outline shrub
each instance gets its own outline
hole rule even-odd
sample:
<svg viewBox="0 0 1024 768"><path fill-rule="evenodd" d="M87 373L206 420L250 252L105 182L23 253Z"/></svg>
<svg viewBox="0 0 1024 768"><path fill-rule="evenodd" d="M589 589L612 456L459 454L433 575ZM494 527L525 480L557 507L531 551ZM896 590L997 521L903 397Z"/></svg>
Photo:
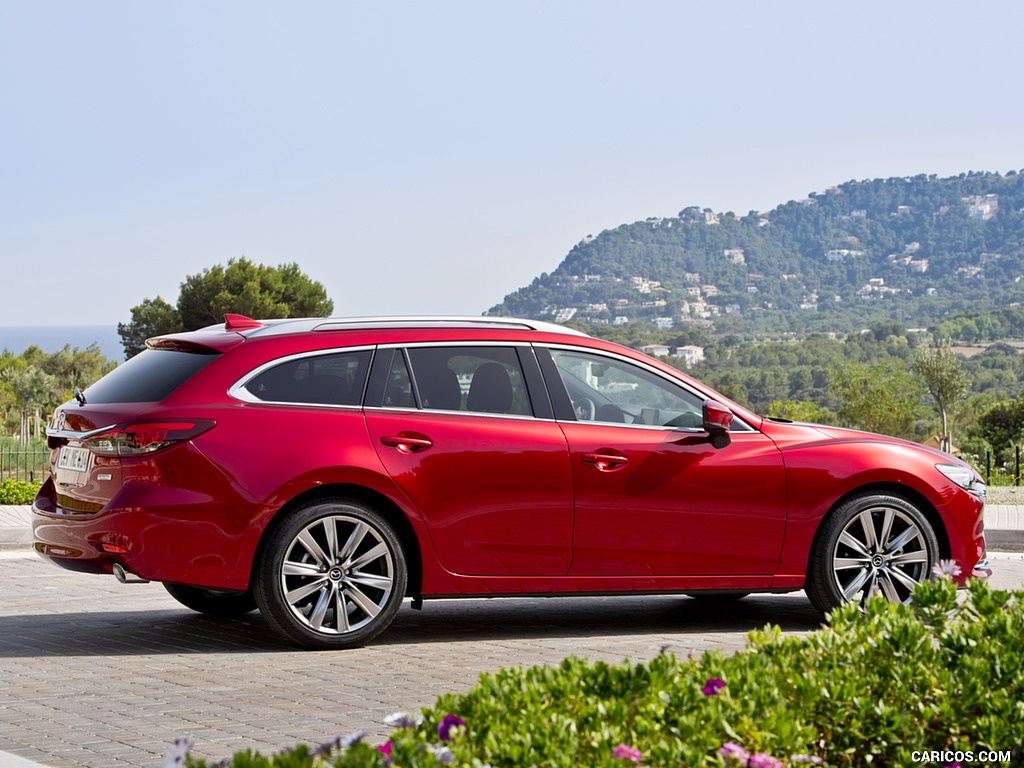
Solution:
<svg viewBox="0 0 1024 768"><path fill-rule="evenodd" d="M466 693L443 696L419 717L393 715L394 733L384 748L369 746L360 734L313 749L304 746L267 758L250 752L236 754L232 766L435 766L620 766L754 766L909 766L923 762L913 752L937 750L949 755L995 751L1013 750L1017 763L1024 732L1024 667L1018 645L1024 629L1024 593L998 592L982 581L971 581L962 601L950 579L937 579L918 586L914 606L891 605L876 597L863 609L844 605L830 616L830 625L805 637L783 637L777 626L750 633L748 651L727 657L718 651L684 659L662 652L648 663L612 665L571 657L556 667L510 668L481 676L477 685ZM179 764L208 765L181 752Z"/></svg>
<svg viewBox="0 0 1024 768"><path fill-rule="evenodd" d="M0 505L22 505L31 504L35 497L42 483L40 482L9 480L0 481Z"/></svg>

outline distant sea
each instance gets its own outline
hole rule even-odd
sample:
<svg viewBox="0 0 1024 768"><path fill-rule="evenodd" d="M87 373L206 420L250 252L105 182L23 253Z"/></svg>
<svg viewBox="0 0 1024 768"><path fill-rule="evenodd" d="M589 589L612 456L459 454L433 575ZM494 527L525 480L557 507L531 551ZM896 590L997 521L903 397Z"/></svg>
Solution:
<svg viewBox="0 0 1024 768"><path fill-rule="evenodd" d="M32 345L38 346L43 352L50 353L60 351L66 344L74 348L85 349L94 343L98 344L103 355L122 363L125 357L116 326L97 325L95 326L18 326L0 327L0 350L5 349L18 356Z"/></svg>

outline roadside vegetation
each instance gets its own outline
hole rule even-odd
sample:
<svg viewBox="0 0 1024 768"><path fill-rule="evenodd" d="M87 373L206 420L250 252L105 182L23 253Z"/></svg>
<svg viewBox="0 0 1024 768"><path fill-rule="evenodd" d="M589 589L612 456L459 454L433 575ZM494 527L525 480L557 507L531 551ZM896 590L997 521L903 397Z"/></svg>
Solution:
<svg viewBox="0 0 1024 768"><path fill-rule="evenodd" d="M936 565L936 578L917 587L913 607L873 598L864 609L848 604L831 614L828 625L804 637L785 636L773 625L749 634L748 650L728 657L717 651L680 658L663 648L650 662L613 665L572 657L555 667L510 668L482 675L475 687L465 693L444 695L418 715L395 713L386 723L394 729L389 739L376 745L360 732L319 745L297 745L269 757L245 751L217 764L236 768L322 766L468 766L569 768L578 766L751 767L758 768L811 765L843 767L1020 762L1024 730L1024 666L1017 646L1024 627L1024 592L995 591L984 581L970 581L966 599L958 600L949 562ZM208 768L214 764L190 755L191 743L181 740L169 751L166 764ZM949 757L921 761L922 751Z"/></svg>

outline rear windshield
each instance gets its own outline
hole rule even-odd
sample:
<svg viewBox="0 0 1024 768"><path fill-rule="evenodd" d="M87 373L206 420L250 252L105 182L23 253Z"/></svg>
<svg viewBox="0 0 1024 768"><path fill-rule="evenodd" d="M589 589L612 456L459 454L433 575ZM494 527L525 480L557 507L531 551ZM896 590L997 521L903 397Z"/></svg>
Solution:
<svg viewBox="0 0 1024 768"><path fill-rule="evenodd" d="M219 355L163 349L147 349L126 362L85 390L86 401L90 404L149 402L161 401Z"/></svg>

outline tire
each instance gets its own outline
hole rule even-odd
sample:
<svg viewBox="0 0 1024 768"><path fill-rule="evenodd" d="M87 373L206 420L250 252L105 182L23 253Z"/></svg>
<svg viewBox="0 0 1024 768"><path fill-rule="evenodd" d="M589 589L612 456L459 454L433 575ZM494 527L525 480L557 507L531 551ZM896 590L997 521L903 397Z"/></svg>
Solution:
<svg viewBox="0 0 1024 768"><path fill-rule="evenodd" d="M255 599L268 623L283 637L306 648L341 649L362 645L374 638L392 622L404 599L407 579L406 561L399 539L391 526L380 514L358 501L336 498L315 501L297 509L272 534L258 560L253 585Z"/></svg>
<svg viewBox="0 0 1024 768"><path fill-rule="evenodd" d="M240 616L255 610L257 606L251 592L238 592L210 589L174 583L164 583L163 585L168 593L181 604L193 610L213 617L228 618Z"/></svg>
<svg viewBox="0 0 1024 768"><path fill-rule="evenodd" d="M900 496L868 493L852 497L828 514L814 541L809 558L806 591L812 603L824 615L845 602L864 602L877 591L891 602L910 603L913 585L928 578L939 557L938 541L932 525L918 507Z"/></svg>

